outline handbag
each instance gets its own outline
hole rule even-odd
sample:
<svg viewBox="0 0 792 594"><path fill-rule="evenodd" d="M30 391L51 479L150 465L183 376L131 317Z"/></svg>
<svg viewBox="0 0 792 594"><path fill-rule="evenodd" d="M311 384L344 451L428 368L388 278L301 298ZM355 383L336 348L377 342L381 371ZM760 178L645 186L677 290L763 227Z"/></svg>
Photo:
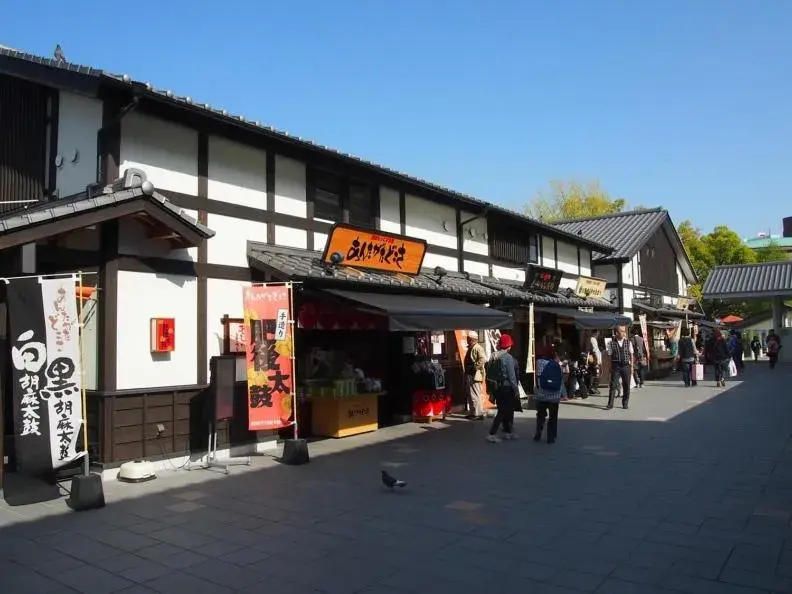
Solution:
<svg viewBox="0 0 792 594"><path fill-rule="evenodd" d="M735 362L732 360L729 361L728 370L728 375L731 379L732 378L737 376L737 370Z"/></svg>
<svg viewBox="0 0 792 594"><path fill-rule="evenodd" d="M704 377L704 366L700 363L694 363L692 367L692 375L694 381L703 381Z"/></svg>

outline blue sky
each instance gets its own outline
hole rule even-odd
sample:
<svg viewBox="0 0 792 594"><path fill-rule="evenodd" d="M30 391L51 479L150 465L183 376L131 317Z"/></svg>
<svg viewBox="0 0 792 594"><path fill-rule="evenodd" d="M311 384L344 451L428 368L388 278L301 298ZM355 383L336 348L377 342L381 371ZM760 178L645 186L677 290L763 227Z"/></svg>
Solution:
<svg viewBox="0 0 792 594"><path fill-rule="evenodd" d="M106 3L42 0L6 1L0 26L0 44L48 56L59 42L70 60L130 76L359 156L501 204L519 208L551 179L597 179L612 193L639 205L667 207L677 223L688 218L703 229L726 223L746 237L765 230L779 231L782 217L792 215L792 34L792 2L724 0L488 0L331 0L188 2L184 0L140 0L122 4L109 16Z"/></svg>

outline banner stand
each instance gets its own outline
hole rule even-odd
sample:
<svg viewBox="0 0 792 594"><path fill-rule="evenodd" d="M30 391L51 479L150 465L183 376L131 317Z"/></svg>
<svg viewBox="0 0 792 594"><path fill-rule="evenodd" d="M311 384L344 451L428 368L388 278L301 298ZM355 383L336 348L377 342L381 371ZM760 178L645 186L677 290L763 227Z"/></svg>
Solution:
<svg viewBox="0 0 792 594"><path fill-rule="evenodd" d="M222 459L217 458L217 424L215 420L211 420L209 425L208 440L208 447L205 459L198 466L193 466L192 461L188 462L186 468L189 472L195 468L207 470L211 468L218 468L223 470L225 475L230 475L230 466L239 466L243 465L247 466L251 466L251 457L235 458L231 457Z"/></svg>

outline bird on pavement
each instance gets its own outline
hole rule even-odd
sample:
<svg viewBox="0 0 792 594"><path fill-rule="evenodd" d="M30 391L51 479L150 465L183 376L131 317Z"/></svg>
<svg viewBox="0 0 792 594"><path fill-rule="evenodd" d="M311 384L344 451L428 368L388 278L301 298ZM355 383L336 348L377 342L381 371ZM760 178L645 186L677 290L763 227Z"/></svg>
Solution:
<svg viewBox="0 0 792 594"><path fill-rule="evenodd" d="M392 490L396 487L402 488L406 486L406 482L401 480L397 479L389 474L385 470L381 470L381 477L383 484L387 487Z"/></svg>
<svg viewBox="0 0 792 594"><path fill-rule="evenodd" d="M57 44L54 52L54 56L57 62L59 62L68 63L65 57L62 49L60 45L58 44Z"/></svg>

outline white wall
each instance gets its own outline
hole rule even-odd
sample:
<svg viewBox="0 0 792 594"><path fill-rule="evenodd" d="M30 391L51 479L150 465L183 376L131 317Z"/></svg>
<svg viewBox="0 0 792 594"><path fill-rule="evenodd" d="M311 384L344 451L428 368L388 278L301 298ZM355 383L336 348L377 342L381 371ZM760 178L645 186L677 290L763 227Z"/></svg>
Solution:
<svg viewBox="0 0 792 594"><path fill-rule="evenodd" d="M555 253L555 247L553 238L544 236L541 236L541 244L542 256L540 266L551 268L556 268Z"/></svg>
<svg viewBox="0 0 792 594"><path fill-rule="evenodd" d="M119 223L119 252L123 255L129 255L166 258L193 261L197 261L197 247L174 250L166 240L158 240L147 237L145 228L142 223L129 219L121 219ZM193 218L197 217L197 212L185 209L184 212Z"/></svg>
<svg viewBox="0 0 792 594"><path fill-rule="evenodd" d="M304 163L288 158L276 154L275 161L275 212L302 218L307 217L306 178L306 169ZM276 226L274 241L277 245L305 249L307 245L307 231L281 226ZM319 244L323 247L324 241Z"/></svg>
<svg viewBox="0 0 792 594"><path fill-rule="evenodd" d="M209 141L208 164L208 197L211 199L264 210L266 209L266 152L216 136L210 136Z"/></svg>
<svg viewBox="0 0 792 594"><path fill-rule="evenodd" d="M622 265L622 281L624 284L637 285L634 272L635 270L635 257L632 260Z"/></svg>
<svg viewBox="0 0 792 594"><path fill-rule="evenodd" d="M209 377L209 358L222 354L223 338L223 329L221 320L224 315L234 318L244 318L243 299L243 288L251 285L247 282L216 279L207 279L207 348L208 358L206 362L207 368L207 377ZM239 378L241 382L245 378Z"/></svg>
<svg viewBox="0 0 792 594"><path fill-rule="evenodd" d="M400 234L401 228L399 201L399 191L382 186L380 188L380 230L396 234ZM320 245L315 242L317 249Z"/></svg>
<svg viewBox="0 0 792 594"><path fill-rule="evenodd" d="M56 187L61 198L84 191L87 185L96 182L97 164L98 132L102 125L103 104L101 100L85 97L61 90L59 95L58 114L58 141L57 154L62 157L62 165L56 168ZM74 161L75 153L78 158Z"/></svg>
<svg viewBox="0 0 792 594"><path fill-rule="evenodd" d="M194 385L197 381L197 326L197 280L193 277L120 271L118 276L117 355L117 390L185 385ZM175 317L176 340L174 352L162 354L150 353L150 319L159 317Z"/></svg>
<svg viewBox="0 0 792 594"><path fill-rule="evenodd" d="M83 301L81 342L83 377L85 390L96 390L98 385L98 364L99 350L97 314L98 310L97 306L98 292L95 292L93 298ZM86 277L83 282L89 281L90 277Z"/></svg>
<svg viewBox="0 0 792 594"><path fill-rule="evenodd" d="M580 275L589 277L593 276L592 271L592 257L591 252L589 249L581 247L580 250Z"/></svg>
<svg viewBox="0 0 792 594"><path fill-rule="evenodd" d="M512 281L525 282L525 270L493 265L493 275L495 278Z"/></svg>
<svg viewBox="0 0 792 594"><path fill-rule="evenodd" d="M209 214L207 218L207 225L215 232L215 236L207 241L207 262L214 264L220 264L232 266L248 267L247 252L247 241L267 242L267 227L266 223L213 214Z"/></svg>
<svg viewBox="0 0 792 594"><path fill-rule="evenodd" d="M488 264L480 262L468 260L464 260L463 264L464 268L464 271L473 274L484 276L489 276L489 268Z"/></svg>
<svg viewBox="0 0 792 594"><path fill-rule="evenodd" d="M556 241L558 260L555 267L565 272L577 275L579 274L578 257L578 253L577 246L561 241Z"/></svg>
<svg viewBox="0 0 792 594"><path fill-rule="evenodd" d="M641 260L640 251L634 255L630 262L631 268L631 272L632 284L639 286L641 285Z"/></svg>
<svg viewBox="0 0 792 594"><path fill-rule="evenodd" d="M141 169L146 172L148 180L158 189L165 189L197 196L197 165L198 135L196 131L162 120L133 111L123 118L121 128L120 173L131 167Z"/></svg>
<svg viewBox="0 0 792 594"><path fill-rule="evenodd" d="M677 262L676 268L677 280L678 286L677 291L679 295L683 296L687 296L689 287L687 281L680 265Z"/></svg>
<svg viewBox="0 0 792 594"><path fill-rule="evenodd" d="M487 230L487 220L484 216L471 221L464 225L463 234L463 251L484 256L489 256L489 246L488 241L485 237ZM471 213L460 211L461 222L467 221L475 216Z"/></svg>

